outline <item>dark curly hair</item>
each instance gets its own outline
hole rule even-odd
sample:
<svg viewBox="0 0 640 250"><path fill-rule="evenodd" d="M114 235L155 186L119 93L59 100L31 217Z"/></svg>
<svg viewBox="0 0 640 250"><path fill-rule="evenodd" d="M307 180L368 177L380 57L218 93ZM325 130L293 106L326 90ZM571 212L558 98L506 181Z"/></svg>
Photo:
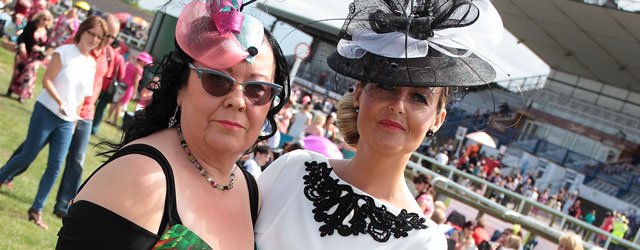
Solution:
<svg viewBox="0 0 640 250"><path fill-rule="evenodd" d="M162 61L157 67L154 74L160 74L160 82L148 82L145 87L153 91L153 99L144 109L136 112L135 117L131 124L126 128L120 143L105 143L112 149L101 154L105 156L109 156L125 145L137 139L145 137L166 128L169 120L173 115L177 105L177 97L179 92L182 88L186 87L190 69L189 64L194 60L182 50L176 42L175 45L176 49L164 57ZM274 54L275 64L275 83L282 86L283 90L274 101L271 108L269 110L266 118L270 126L266 134L261 133L252 147L247 152L252 151L257 142L270 138L278 131L274 117L289 99L290 91L289 72L285 57L279 45L271 33L265 29L265 36L270 45ZM175 118L180 118L179 111Z"/></svg>

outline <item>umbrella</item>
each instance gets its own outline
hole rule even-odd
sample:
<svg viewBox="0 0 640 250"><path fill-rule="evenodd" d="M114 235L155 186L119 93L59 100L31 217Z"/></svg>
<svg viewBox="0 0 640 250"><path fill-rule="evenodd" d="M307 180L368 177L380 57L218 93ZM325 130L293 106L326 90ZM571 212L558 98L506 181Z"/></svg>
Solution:
<svg viewBox="0 0 640 250"><path fill-rule="evenodd" d="M122 23L126 23L128 19L129 19L133 16L129 13L125 12L120 12L112 14Z"/></svg>
<svg viewBox="0 0 640 250"><path fill-rule="evenodd" d="M136 16L131 19L131 23L138 25L142 27L146 27L148 26L148 22L141 17Z"/></svg>
<svg viewBox="0 0 640 250"><path fill-rule="evenodd" d="M325 156L332 159L343 159L343 155L337 146L330 140L324 137L312 135L309 135L303 139L305 149L323 154Z"/></svg>
<svg viewBox="0 0 640 250"><path fill-rule="evenodd" d="M466 138L490 147L496 148L496 144L492 137L485 132L479 131L478 132L474 132L466 135Z"/></svg>

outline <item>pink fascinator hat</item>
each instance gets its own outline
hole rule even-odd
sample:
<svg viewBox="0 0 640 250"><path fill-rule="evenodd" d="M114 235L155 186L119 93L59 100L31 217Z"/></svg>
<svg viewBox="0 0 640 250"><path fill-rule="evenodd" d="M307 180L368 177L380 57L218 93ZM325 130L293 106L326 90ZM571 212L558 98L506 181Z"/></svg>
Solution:
<svg viewBox="0 0 640 250"><path fill-rule="evenodd" d="M176 39L180 47L195 60L212 69L226 69L244 60L251 63L259 52L264 36L264 28L261 22L255 18L241 12L242 6L242 0L194 0L185 6L178 19L176 30Z"/></svg>

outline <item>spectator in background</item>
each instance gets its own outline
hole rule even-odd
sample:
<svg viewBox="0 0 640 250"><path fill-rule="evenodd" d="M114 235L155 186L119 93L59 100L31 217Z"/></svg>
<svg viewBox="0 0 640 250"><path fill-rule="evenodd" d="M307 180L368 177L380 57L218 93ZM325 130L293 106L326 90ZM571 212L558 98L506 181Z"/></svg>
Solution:
<svg viewBox="0 0 640 250"><path fill-rule="evenodd" d="M19 94L19 100L22 104L27 99L32 97L36 79L36 73L42 62L46 58L45 51L45 47L47 40L47 30L51 25L53 17L49 11L45 10L36 15L32 21L27 24L22 33L18 38L17 43L17 48L13 74L6 95L8 98L13 93Z"/></svg>
<svg viewBox="0 0 640 250"><path fill-rule="evenodd" d="M504 239L502 247L497 249L504 250L517 250L521 249L522 245L522 238L516 235L510 235Z"/></svg>
<svg viewBox="0 0 640 250"><path fill-rule="evenodd" d="M54 48L67 43L66 41L73 38L79 26L80 22L78 15L78 8L77 1L73 8L71 8L63 14L57 17L54 22L53 27L50 32L51 34L50 38L48 42L48 47Z"/></svg>
<svg viewBox="0 0 640 250"><path fill-rule="evenodd" d="M18 38L22 33L27 24L27 21L24 15L20 14L21 13L14 12L9 21L5 22L3 29L3 34L8 37L8 41L5 45L5 47L11 51L16 51L15 45Z"/></svg>
<svg viewBox="0 0 640 250"><path fill-rule="evenodd" d="M486 174L487 176L491 174L494 170L494 169L499 168L500 162L492 156L489 156L486 160L485 158L485 162L483 166L483 170Z"/></svg>
<svg viewBox="0 0 640 250"><path fill-rule="evenodd" d="M582 215L581 206L580 200L576 200L573 204L568 210L568 214L573 217L577 219L580 219L581 215Z"/></svg>
<svg viewBox="0 0 640 250"><path fill-rule="evenodd" d="M16 2L14 8L14 12L15 14L19 14L26 18L29 16L30 12L30 8L32 7L33 3L33 1L31 0L16 0Z"/></svg>
<svg viewBox="0 0 640 250"><path fill-rule="evenodd" d="M587 224L593 224L593 223L596 219L596 211L594 208L593 210L585 215L584 219Z"/></svg>
<svg viewBox="0 0 640 250"><path fill-rule="evenodd" d="M31 0L32 4L30 8L29 9L28 17L28 21L31 21L37 18L35 17L43 11L47 10L47 1L45 0Z"/></svg>
<svg viewBox="0 0 640 250"><path fill-rule="evenodd" d="M612 235L622 239L625 235L629 229L628 224L629 222L625 215L621 214L617 214L619 215L614 218L611 233ZM618 241L616 239L612 239L610 249L627 249L625 248L617 245Z"/></svg>
<svg viewBox="0 0 640 250"><path fill-rule="evenodd" d="M243 166L246 170L253 175L257 180L262 172L262 167L264 167L270 159L270 151L269 147L264 145L260 145L255 148L254 154L253 158L246 160Z"/></svg>
<svg viewBox="0 0 640 250"><path fill-rule="evenodd" d="M417 192L416 200L424 214L426 218L431 218L434 211L435 190L433 188L431 182L431 177L422 173L421 173L412 179Z"/></svg>
<svg viewBox="0 0 640 250"><path fill-rule="evenodd" d="M613 228L614 215L611 211L607 211L607 216L603 221L600 227L603 230L610 233ZM607 237L603 235L597 235L596 244L602 246L603 246L606 241Z"/></svg>
<svg viewBox="0 0 640 250"><path fill-rule="evenodd" d="M96 68L93 80L93 94L85 98L79 114L81 119L76 122L74 132L67 157L66 158L66 163L54 207L54 214L60 217L66 215L70 201L75 197L81 182L83 169L83 165L91 133L92 124L95 110L95 103L100 93L102 81L109 70L108 64L105 53L105 49L115 38L119 30L119 21L114 15L107 15L105 19L107 26L107 31L105 37L100 46L94 49L92 53L96 61Z"/></svg>
<svg viewBox="0 0 640 250"><path fill-rule="evenodd" d="M330 140L335 143L339 142L338 135L339 137L339 130L338 128L335 124L336 117L336 113L331 113L327 116L325 124L324 123L323 128L325 131L324 137L328 138Z"/></svg>
<svg viewBox="0 0 640 250"><path fill-rule="evenodd" d="M42 220L42 210L69 149L74 129L74 124L80 117L78 113L85 98L93 95L92 88L97 63L91 55L91 51L100 45L107 30L105 21L99 17L92 17L82 23L75 38L75 44L66 45L56 48L43 78L43 83L45 90L41 92L35 105L22 150L8 160L5 166L0 169L0 183L4 183L8 179L29 166L43 147L49 142L49 157L46 169L41 179L36 197L31 207L28 211L28 219L44 229L48 227Z"/></svg>
<svg viewBox="0 0 640 250"><path fill-rule="evenodd" d="M489 237L488 233L485 228L485 224L484 219L480 218L476 220L476 225L474 230L472 236L477 246L481 244L481 243L485 241L489 241Z"/></svg>
<svg viewBox="0 0 640 250"><path fill-rule="evenodd" d="M582 241L582 239L577 235L573 233L569 232L570 233L566 233L559 238L558 246L557 250L583 250Z"/></svg>
<svg viewBox="0 0 640 250"><path fill-rule="evenodd" d="M138 88L138 85L142 77L143 69L145 66L151 64L153 60L152 56L146 52L141 52L137 57L137 59L133 62L128 62L125 68L125 73L124 77L121 82L125 83L128 86L123 96L116 103L112 104L107 117L107 122L114 125L118 125L118 120L120 116L120 112L125 108L126 109L129 102L133 97Z"/></svg>
<svg viewBox="0 0 640 250"><path fill-rule="evenodd" d="M473 236L472 237L475 227L474 223L471 221L467 221L464 225L461 233L459 236L458 241L456 245L456 250L477 250L477 249Z"/></svg>
<svg viewBox="0 0 640 250"><path fill-rule="evenodd" d="M443 165L448 165L449 159L448 152L444 149L442 149L437 155L436 153L435 160L438 162Z"/></svg>
<svg viewBox="0 0 640 250"><path fill-rule="evenodd" d="M326 121L326 116L320 112L316 112L313 116L313 117L310 124L305 128L305 134L306 136L311 135L322 137L324 137L325 133L324 125Z"/></svg>
<svg viewBox="0 0 640 250"><path fill-rule="evenodd" d="M290 100L289 101L285 103L283 107L277 115L275 116L278 127L279 132L286 134L290 125L291 120L293 116L292 112L293 102L294 101Z"/></svg>
<svg viewBox="0 0 640 250"><path fill-rule="evenodd" d="M293 136L293 142L300 142L304 136L305 128L310 124L313 117L311 113L312 109L312 103L304 104L303 108L294 115L291 122L291 126L289 128L288 135Z"/></svg>
<svg viewBox="0 0 640 250"><path fill-rule="evenodd" d="M99 131L99 127L103 118L105 108L111 101L111 93L109 93L109 88L113 81L120 81L124 78L126 65L124 57L119 53L120 47L116 36L110 46L105 46L105 56L107 59L109 70L103 80L100 94L96 103L96 107L94 115L91 134L94 135Z"/></svg>
<svg viewBox="0 0 640 250"><path fill-rule="evenodd" d="M455 152L455 148L453 144L453 140L450 138L448 138L443 147L448 152L446 153L450 156L453 156Z"/></svg>

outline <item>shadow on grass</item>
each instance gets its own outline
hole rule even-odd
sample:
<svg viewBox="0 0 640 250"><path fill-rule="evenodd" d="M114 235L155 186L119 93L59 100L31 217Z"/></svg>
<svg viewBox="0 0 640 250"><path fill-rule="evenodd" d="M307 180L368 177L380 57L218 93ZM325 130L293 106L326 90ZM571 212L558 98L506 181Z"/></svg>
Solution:
<svg viewBox="0 0 640 250"><path fill-rule="evenodd" d="M13 105L12 108L14 108L30 116L32 112L32 107L34 104L30 102L25 102L27 103L22 104L16 99L12 97L8 97L4 95L0 95L1 97L11 100L16 101L17 105Z"/></svg>
<svg viewBox="0 0 640 250"><path fill-rule="evenodd" d="M0 194L11 198L15 200L23 203L29 206L33 203L33 200L29 199L25 198L27 197L17 195L11 190L7 190L6 188L2 188L4 189L0 190Z"/></svg>

